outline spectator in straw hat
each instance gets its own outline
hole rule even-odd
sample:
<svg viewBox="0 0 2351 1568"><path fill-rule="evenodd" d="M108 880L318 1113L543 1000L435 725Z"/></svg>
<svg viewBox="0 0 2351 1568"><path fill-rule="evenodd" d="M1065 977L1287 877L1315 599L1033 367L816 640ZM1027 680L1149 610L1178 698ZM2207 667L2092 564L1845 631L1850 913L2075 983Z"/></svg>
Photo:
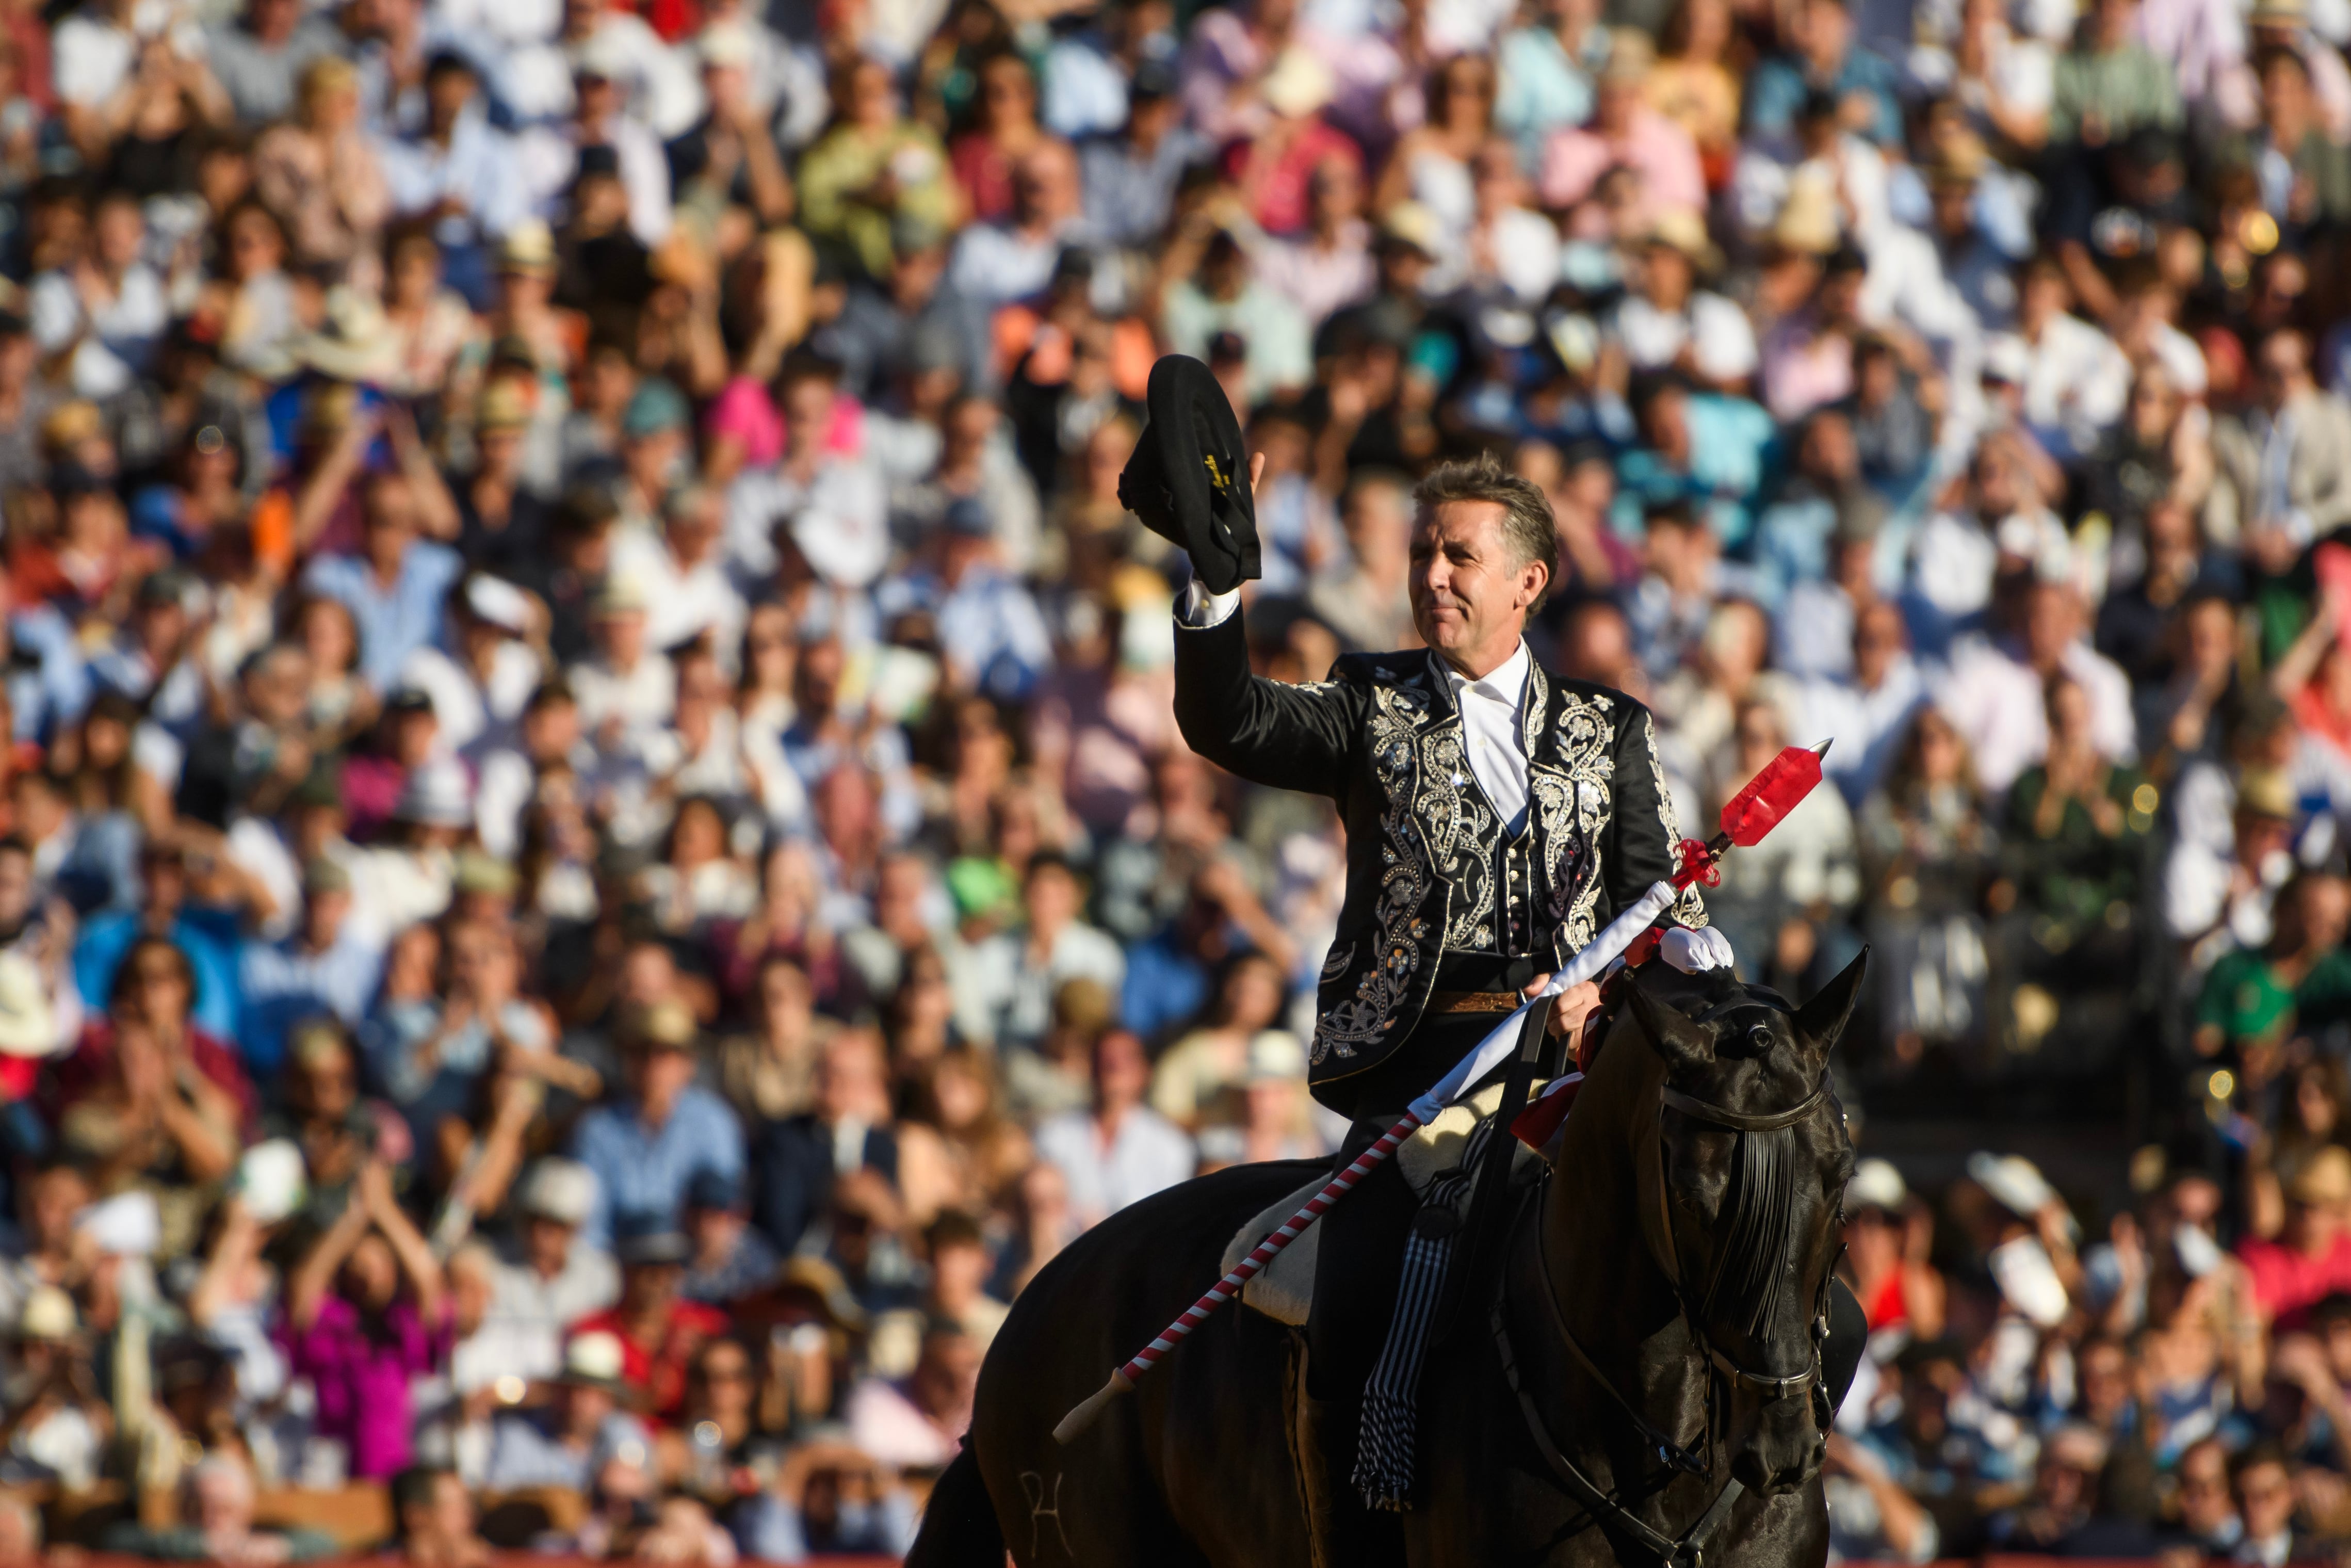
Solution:
<svg viewBox="0 0 2351 1568"><path fill-rule="evenodd" d="M596 1183L592 1173L574 1160L549 1155L534 1165L517 1196L521 1219L518 1234L498 1255L492 1277L492 1296L481 1332L500 1347L498 1364L522 1377L552 1376L560 1364L562 1333L571 1324L611 1305L619 1297L620 1274L610 1254L580 1236L596 1207Z"/></svg>
<svg viewBox="0 0 2351 1568"><path fill-rule="evenodd" d="M2300 1326L2318 1301L2335 1292L2351 1291L2351 1152L2331 1145L2315 1153L2286 1184L2286 1220L2276 1240L2250 1238L2239 1244L2238 1254L2246 1270L2254 1302L2265 1320L2280 1332Z"/></svg>
<svg viewBox="0 0 2351 1568"><path fill-rule="evenodd" d="M572 1136L572 1155L596 1176L598 1191L584 1233L600 1246L613 1234L620 1216L652 1217L673 1228L681 1218L688 1188L696 1173L705 1170L740 1179L746 1166L741 1126L723 1100L695 1083L697 1030L691 1011L680 1001L664 1000L643 1007L622 1019L620 1034L622 1066L619 1092L583 1115Z"/></svg>
<svg viewBox="0 0 2351 1568"><path fill-rule="evenodd" d="M25 1298L12 1331L19 1372L11 1384L5 1410L6 1448L0 1455L0 1472L14 1470L11 1480L47 1479L82 1489L96 1480L104 1445L112 1427L110 1411L99 1396L74 1299L61 1288L47 1284L35 1287Z"/></svg>
<svg viewBox="0 0 2351 1568"><path fill-rule="evenodd" d="M502 1414L496 1422L483 1484L492 1491L507 1491L538 1487L561 1488L585 1495L609 1461L617 1458L639 1467L648 1463L652 1453L652 1436L631 1410L636 1399L624 1379L625 1354L620 1338L608 1331L575 1333L565 1348L560 1374L553 1380L553 1397L541 1406Z"/></svg>

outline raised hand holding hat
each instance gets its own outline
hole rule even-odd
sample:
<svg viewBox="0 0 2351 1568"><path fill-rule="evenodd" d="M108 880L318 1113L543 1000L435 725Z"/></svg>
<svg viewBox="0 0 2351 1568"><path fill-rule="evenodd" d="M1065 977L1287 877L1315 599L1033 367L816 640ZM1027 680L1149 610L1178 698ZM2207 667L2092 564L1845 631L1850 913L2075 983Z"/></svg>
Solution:
<svg viewBox="0 0 2351 1568"><path fill-rule="evenodd" d="M1261 575L1259 544L1254 518L1249 459L1238 422L1225 393L1207 365L1186 355L1166 355L1151 371L1146 395L1147 423L1119 481L1119 500L1150 528L1187 552L1195 576L1210 593L1225 593Z"/></svg>

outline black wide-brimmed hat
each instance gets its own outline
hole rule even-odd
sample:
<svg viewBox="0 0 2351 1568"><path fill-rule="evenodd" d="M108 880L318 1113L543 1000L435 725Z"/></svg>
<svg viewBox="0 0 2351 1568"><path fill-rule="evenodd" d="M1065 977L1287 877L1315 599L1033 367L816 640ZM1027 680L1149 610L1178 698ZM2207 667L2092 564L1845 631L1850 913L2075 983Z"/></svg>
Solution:
<svg viewBox="0 0 2351 1568"><path fill-rule="evenodd" d="M1242 431L1221 385L1203 362L1187 356L1168 354L1155 363L1147 385L1147 423L1119 482L1119 500L1151 529L1187 551L1196 576L1210 592L1222 593L1261 575L1259 549Z"/></svg>

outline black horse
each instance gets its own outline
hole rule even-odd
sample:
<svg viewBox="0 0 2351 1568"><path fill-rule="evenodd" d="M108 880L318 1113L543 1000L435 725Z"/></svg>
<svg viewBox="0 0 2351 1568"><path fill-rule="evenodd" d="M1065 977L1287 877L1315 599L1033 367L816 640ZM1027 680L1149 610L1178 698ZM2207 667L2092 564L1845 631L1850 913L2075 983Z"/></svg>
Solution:
<svg viewBox="0 0 2351 1568"><path fill-rule="evenodd" d="M1720 971L1687 977L1653 963L1617 1010L1568 1123L1556 1170L1506 1241L1488 1301L1462 1301L1427 1362L1420 1396L1419 1478L1403 1531L1415 1566L1621 1563L1693 1568L1703 1559L1770 1568L1815 1568L1826 1559L1827 1521L1819 1474L1833 1402L1821 1371L1842 1191L1854 1157L1825 1066L1859 989L1860 959L1800 1010ZM1082 1238L1029 1285L986 1358L969 1443L936 1488L909 1568L1001 1567L1008 1545L1019 1568L1310 1564L1290 1330L1238 1306L1216 1314L1069 1446L1050 1436L1058 1419L1196 1297L1239 1224L1310 1180L1316 1167L1297 1162L1230 1168L1125 1209Z"/></svg>

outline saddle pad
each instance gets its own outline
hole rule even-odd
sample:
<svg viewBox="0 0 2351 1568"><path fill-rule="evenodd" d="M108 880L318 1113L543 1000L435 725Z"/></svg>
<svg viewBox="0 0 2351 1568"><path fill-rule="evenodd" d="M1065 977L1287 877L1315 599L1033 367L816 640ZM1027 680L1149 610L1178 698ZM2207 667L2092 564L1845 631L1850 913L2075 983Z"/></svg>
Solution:
<svg viewBox="0 0 2351 1568"><path fill-rule="evenodd" d="M1467 1101L1450 1106L1400 1146L1395 1157L1408 1185L1416 1195L1426 1195L1434 1182L1458 1168L1472 1128L1499 1107L1502 1087L1499 1082ZM1242 1288L1241 1302L1282 1324L1304 1326L1311 1304L1321 1226L1311 1227ZM1249 1218L1235 1234L1223 1254L1219 1270L1227 1274L1328 1183L1322 1176ZM1513 1141L1514 1169L1541 1160L1538 1152Z"/></svg>
<svg viewBox="0 0 2351 1568"><path fill-rule="evenodd" d="M1243 1285L1241 1302L1280 1323L1302 1327L1308 1320L1321 1228L1319 1225L1308 1228L1265 1269ZM1319 1176L1252 1218L1236 1232L1220 1262L1221 1273L1228 1273L1328 1183L1328 1175Z"/></svg>

